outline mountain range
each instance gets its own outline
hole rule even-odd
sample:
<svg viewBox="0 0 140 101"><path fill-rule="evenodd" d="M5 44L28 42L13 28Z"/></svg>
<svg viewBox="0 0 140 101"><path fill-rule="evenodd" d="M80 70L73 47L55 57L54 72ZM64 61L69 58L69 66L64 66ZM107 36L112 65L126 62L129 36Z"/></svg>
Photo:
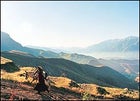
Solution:
<svg viewBox="0 0 140 101"><path fill-rule="evenodd" d="M54 57L59 57L57 56L59 55L54 52L50 51L46 51L39 49L35 49L27 47L23 47L22 45L11 38L7 33L3 32L1 32L1 51L7 51L16 50L29 53L35 56L39 56Z"/></svg>
<svg viewBox="0 0 140 101"><path fill-rule="evenodd" d="M63 74L63 73L67 75L70 78L76 80L74 81L82 82L86 82L90 83L93 82L101 85L108 86L128 87L132 87L133 89L132 85L135 86L134 88L136 88L136 85L132 80L130 80L123 75L124 70L123 68L122 70L122 66L116 66L121 63L119 61L117 65L115 63L109 60L108 61L101 59L97 59L91 56L82 55L82 54L73 53L71 54L62 52L60 53L56 53L52 51L47 50L47 51L41 49L37 49L26 47L24 47L19 43L13 40L7 33L1 32L1 54L2 56L12 60L18 65L23 66L35 66L40 65L44 67L46 71L49 71L51 76L52 75L57 76ZM137 70L137 67L134 70L133 67L132 65L132 67L124 65L122 61L123 66L130 70L127 70L125 71L133 70L138 71ZM119 81L120 82L124 82L122 81L126 81L126 84L120 85ZM110 72L106 77L105 75L107 74L104 73L109 72ZM111 77L110 79L106 79L109 77ZM135 66L140 66L138 65L140 64L137 65ZM118 79L117 80L117 81L114 80ZM127 62L128 63L131 61ZM95 77L94 79L92 78ZM100 70L99 68L100 66Z"/></svg>
<svg viewBox="0 0 140 101"><path fill-rule="evenodd" d="M89 53L96 52L135 52L139 51L139 38L135 36L131 36L121 39L116 39L106 40L101 42L97 44L91 45L87 47L83 48L77 48L79 47L71 48L53 48L53 49L45 47L34 46L28 45L28 47L41 49L46 50L51 50L57 52L62 52L60 51L69 52L85 52Z"/></svg>
<svg viewBox="0 0 140 101"><path fill-rule="evenodd" d="M45 47L41 47L33 46L28 45L28 47L24 47L19 43L13 40L7 33L3 32L1 32L1 50L3 51L16 50L23 51L28 53L32 53L33 55L38 56L55 57L59 57L59 53L61 52L65 52L74 53L72 52L80 53L86 55L88 54L93 57L94 56L101 57L99 58L106 57L111 57L113 56L114 58L117 57L119 58L120 57L127 59L138 59L139 51L139 38L134 36L130 36L123 39L117 39L107 40L94 45L92 45L86 48L74 48L70 49L70 48L65 50L63 49L53 49ZM97 52L97 56L96 54ZM110 54L111 52L111 56Z"/></svg>
<svg viewBox="0 0 140 101"><path fill-rule="evenodd" d="M115 59L138 59L139 53L139 38L135 36L131 36L121 39L116 39L106 40L101 42L97 44L92 45L84 48L72 47L74 48L52 48L54 49L45 47L32 46L28 45L27 47L35 48L38 49L42 49L46 51L50 50L51 51L58 53L62 52L67 53L78 53L86 55L90 55L90 56L98 58Z"/></svg>
<svg viewBox="0 0 140 101"><path fill-rule="evenodd" d="M131 36L127 37L123 39L117 39L107 40L99 43L95 45L92 45L86 48L85 50L88 52L126 52L135 51L139 51L139 38L134 36Z"/></svg>

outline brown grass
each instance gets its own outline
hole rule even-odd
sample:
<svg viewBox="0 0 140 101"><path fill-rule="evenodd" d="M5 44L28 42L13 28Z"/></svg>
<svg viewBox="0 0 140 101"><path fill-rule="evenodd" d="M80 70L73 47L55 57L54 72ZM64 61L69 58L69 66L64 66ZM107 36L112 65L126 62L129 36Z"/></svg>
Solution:
<svg viewBox="0 0 140 101"><path fill-rule="evenodd" d="M9 62L12 62L12 60L2 57L1 58L1 64L5 64Z"/></svg>
<svg viewBox="0 0 140 101"><path fill-rule="evenodd" d="M24 76L21 76L19 75L25 73L25 71L32 71L35 69L31 67L23 67L21 68L20 69L20 70L16 72L12 73L7 72L3 70L1 70L1 78L4 79L11 80L19 82L27 82L32 80L32 78L29 78L27 81Z"/></svg>
<svg viewBox="0 0 140 101"><path fill-rule="evenodd" d="M63 87L76 92L79 93L84 94L82 93L87 92L89 94L97 96L100 96L100 93L99 95L97 89L95 88L100 86L99 85L91 84L77 84L81 87L70 87L70 83L72 80L68 78L64 77L55 77L49 76L49 79L53 82L55 82L51 84L53 85L59 88L59 87ZM103 88L108 92L111 94L103 95L103 97L108 99L108 98L110 99L117 95L121 95L120 94L130 97L130 98L139 99L139 91L137 90L129 91L129 90L127 91L123 89L119 88L103 87L101 88ZM12 80L20 82L27 82L32 80L32 78L30 78L27 80L26 81L25 77L21 76L23 77L19 76L19 75L24 73L25 71L30 72L30 71L34 71L34 68L32 67L22 67L18 72L10 73L6 72L3 70L1 70L1 78L5 79ZM35 83L34 81L33 83Z"/></svg>

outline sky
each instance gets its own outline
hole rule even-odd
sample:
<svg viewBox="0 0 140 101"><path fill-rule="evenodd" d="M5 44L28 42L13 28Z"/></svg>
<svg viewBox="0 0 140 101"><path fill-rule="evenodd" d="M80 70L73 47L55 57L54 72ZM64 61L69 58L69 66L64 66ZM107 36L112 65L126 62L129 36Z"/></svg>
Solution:
<svg viewBox="0 0 140 101"><path fill-rule="evenodd" d="M100 42L105 40L112 39L124 38L130 36L139 36L139 1L1 1L1 31L6 32L16 41L20 43L24 46L28 45L48 47L86 47Z"/></svg>

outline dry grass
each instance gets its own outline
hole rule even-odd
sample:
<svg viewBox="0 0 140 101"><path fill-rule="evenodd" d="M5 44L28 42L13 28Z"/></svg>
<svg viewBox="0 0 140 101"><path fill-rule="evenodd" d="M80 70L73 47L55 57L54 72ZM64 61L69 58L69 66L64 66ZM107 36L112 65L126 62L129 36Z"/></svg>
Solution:
<svg viewBox="0 0 140 101"><path fill-rule="evenodd" d="M55 77L49 76L49 79L53 82L55 82L51 84L57 87L63 87L76 92L79 93L83 94L84 92L88 92L86 93L93 95L98 96L101 94L98 94L98 92L96 88L100 86L93 84L77 84L81 87L70 87L70 84L72 80L68 78L64 77ZM32 80L32 78L30 78L27 80L26 81L25 77L19 75L25 73L25 71L29 72L32 71L32 72L36 69L32 67L21 67L19 71L12 73L5 72L4 70L1 70L1 78L5 79L12 80L20 82L27 82ZM131 98L138 99L139 99L139 91L135 90L131 91L129 90L127 91L123 89L119 88L103 87L101 88L103 88L108 92L110 93L102 96L104 96L104 98L113 98L113 97L121 94L127 96Z"/></svg>
<svg viewBox="0 0 140 101"><path fill-rule="evenodd" d="M1 64L5 64L11 62L12 62L12 60L2 57L1 58Z"/></svg>
<svg viewBox="0 0 140 101"><path fill-rule="evenodd" d="M138 99L139 97L139 92L140 91L136 90L131 91L133 90L127 90L119 88L114 88L104 87L108 92L109 90L110 95L113 96L120 95L121 94L127 96L131 98Z"/></svg>
<svg viewBox="0 0 140 101"><path fill-rule="evenodd" d="M29 72L34 70L34 68L32 67L23 67L21 68L20 69L20 70L16 72L12 73L7 72L3 70L1 70L1 78L4 79L16 81L21 82L27 82L32 80L32 78L29 78L27 81L24 76L20 76L20 74L26 73L24 72L27 71Z"/></svg>
<svg viewBox="0 0 140 101"><path fill-rule="evenodd" d="M72 80L64 77L50 77L51 81L55 82L55 86L58 87L63 87L68 88L69 86L69 84L71 81Z"/></svg>
<svg viewBox="0 0 140 101"><path fill-rule="evenodd" d="M84 94L83 93L85 92L92 95L99 96L101 95L97 90L97 87L99 87L99 85L93 84L79 84L80 87L68 87L71 85L69 85L71 81L72 80L65 77L50 77L51 81L52 81L54 82L56 87L63 87L69 89L78 93ZM138 99L139 99L139 92L140 91L136 90L131 91L131 90L126 91L125 89L117 88L105 87L101 87L104 88L108 93L109 91L109 94L103 95L101 96L104 96L104 98L109 99L113 99L115 95L116 96L123 95L131 98Z"/></svg>
<svg viewBox="0 0 140 101"><path fill-rule="evenodd" d="M97 95L98 91L97 93L96 87L98 87L98 85L92 84L81 84L81 88L86 92L90 94Z"/></svg>

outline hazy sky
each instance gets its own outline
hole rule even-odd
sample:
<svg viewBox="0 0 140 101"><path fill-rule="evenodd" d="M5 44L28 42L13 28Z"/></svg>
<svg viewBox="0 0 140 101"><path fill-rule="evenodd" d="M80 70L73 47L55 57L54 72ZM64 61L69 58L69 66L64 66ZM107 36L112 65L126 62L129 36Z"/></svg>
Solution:
<svg viewBox="0 0 140 101"><path fill-rule="evenodd" d="M1 30L8 33L15 40L23 45L29 45L49 47L86 47L104 40L110 39L123 38L129 36L139 36L139 1L125 1L127 2L119 1L121 2L115 1L64 1L26 1L1 1Z"/></svg>

